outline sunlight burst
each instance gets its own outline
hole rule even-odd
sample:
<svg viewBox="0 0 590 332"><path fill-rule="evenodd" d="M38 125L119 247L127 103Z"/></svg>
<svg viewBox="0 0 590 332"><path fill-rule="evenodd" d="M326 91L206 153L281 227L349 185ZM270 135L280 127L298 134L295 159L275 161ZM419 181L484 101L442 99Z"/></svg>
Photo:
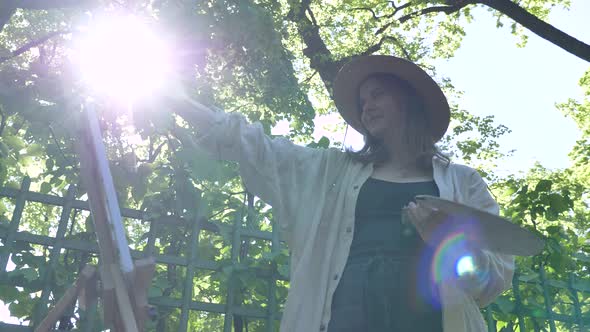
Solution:
<svg viewBox="0 0 590 332"><path fill-rule="evenodd" d="M133 16L121 16L98 20L81 35L79 41L75 44L73 61L77 66L81 76L92 92L129 102L154 93L165 84L171 70L171 59L167 45L161 38L137 17Z"/></svg>
<svg viewBox="0 0 590 332"><path fill-rule="evenodd" d="M475 271L475 267L472 256L466 255L461 258L457 263L456 269L457 275L461 276L473 274Z"/></svg>

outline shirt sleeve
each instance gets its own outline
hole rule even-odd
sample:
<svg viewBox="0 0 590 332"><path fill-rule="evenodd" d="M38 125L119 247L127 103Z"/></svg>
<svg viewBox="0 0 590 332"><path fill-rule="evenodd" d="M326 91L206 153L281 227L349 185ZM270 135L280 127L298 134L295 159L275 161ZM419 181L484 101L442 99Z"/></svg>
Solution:
<svg viewBox="0 0 590 332"><path fill-rule="evenodd" d="M297 207L313 189L314 185L319 185L325 178L328 149L316 149L297 145L285 138L272 138L265 134L262 125L258 123L249 124L244 116L238 113L229 113L217 112L213 125L197 137L196 142L199 147L205 150L213 158L221 160L235 161L239 163L240 174L247 189L273 207L274 215L283 234L288 236L297 218Z"/></svg>
<svg viewBox="0 0 590 332"><path fill-rule="evenodd" d="M497 253L487 250L480 250L475 263L479 271L475 275L459 278L459 285L475 300L479 307L483 308L493 302L498 295L511 288L515 265L514 264L514 256L510 255ZM487 185L476 170L472 170L469 180L467 195L465 204L493 214L499 215L499 206L488 190Z"/></svg>

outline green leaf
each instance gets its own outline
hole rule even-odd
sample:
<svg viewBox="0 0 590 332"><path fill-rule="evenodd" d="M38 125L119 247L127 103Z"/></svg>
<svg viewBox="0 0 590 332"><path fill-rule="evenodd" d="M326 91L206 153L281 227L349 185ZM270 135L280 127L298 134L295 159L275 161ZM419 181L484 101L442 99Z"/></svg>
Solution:
<svg viewBox="0 0 590 332"><path fill-rule="evenodd" d="M0 186L3 186L8 174L8 169L5 163L1 158L0 161Z"/></svg>
<svg viewBox="0 0 590 332"><path fill-rule="evenodd" d="M235 173L221 162L212 159L196 149L182 149L177 154L180 160L184 161L190 166L190 172L194 179L198 180L219 181L221 185L225 184L231 177L235 176Z"/></svg>
<svg viewBox="0 0 590 332"><path fill-rule="evenodd" d="M519 280L524 282L528 282L532 280L537 279L539 276L539 274L534 272L533 273L529 273L525 275L520 275L518 278Z"/></svg>
<svg viewBox="0 0 590 332"><path fill-rule="evenodd" d="M590 256L586 255L582 253L574 253L573 256L578 260L583 262L590 263Z"/></svg>
<svg viewBox="0 0 590 332"><path fill-rule="evenodd" d="M535 188L535 191L538 192L547 192L551 190L552 185L552 181L550 180L540 180L537 184Z"/></svg>
<svg viewBox="0 0 590 332"><path fill-rule="evenodd" d="M21 292L19 292L17 288L11 285L0 285L0 299L5 303L10 303L19 298L21 294Z"/></svg>
<svg viewBox="0 0 590 332"><path fill-rule="evenodd" d="M261 258L268 261L274 261L275 259L281 255L281 253L279 252L270 252L266 251L262 253Z"/></svg>
<svg viewBox="0 0 590 332"><path fill-rule="evenodd" d="M4 142L0 141L0 159L7 158L9 155L10 148L9 150L9 148Z"/></svg>
<svg viewBox="0 0 590 332"><path fill-rule="evenodd" d="M561 226L550 226L546 228L546 231L551 235L559 234L559 233L561 230L562 229Z"/></svg>
<svg viewBox="0 0 590 332"><path fill-rule="evenodd" d="M25 279L26 281L30 282L39 278L36 268L28 267L26 268L19 268L19 269L8 272L7 275L10 279L20 279L21 277Z"/></svg>
<svg viewBox="0 0 590 332"><path fill-rule="evenodd" d="M152 298L155 297L159 297L163 295L163 289L159 287L152 285L148 290L148 297Z"/></svg>
<svg viewBox="0 0 590 332"><path fill-rule="evenodd" d="M47 171L51 171L53 169L54 165L54 160L50 158L46 160L45 164Z"/></svg>
<svg viewBox="0 0 590 332"><path fill-rule="evenodd" d="M143 199L143 198L147 192L148 188L147 183L146 181L140 181L135 185L133 186L131 190L131 194L133 198L136 202L138 202Z"/></svg>
<svg viewBox="0 0 590 332"><path fill-rule="evenodd" d="M156 278L155 282L153 283L153 287L154 286L161 289L165 289L170 287L173 285L167 279L163 278Z"/></svg>
<svg viewBox="0 0 590 332"><path fill-rule="evenodd" d="M285 278L289 278L290 271L289 270L289 265L279 265L278 264L277 269L279 273L279 274Z"/></svg>
<svg viewBox="0 0 590 332"><path fill-rule="evenodd" d="M557 239L553 237L549 238L548 238L546 242L550 251L554 252L555 253L560 253L562 252L562 248Z"/></svg>
<svg viewBox="0 0 590 332"><path fill-rule="evenodd" d="M32 268L24 268L26 269L21 269L20 272L22 273L26 280L30 282L31 281L35 280L39 277L36 269Z"/></svg>
<svg viewBox="0 0 590 332"><path fill-rule="evenodd" d="M9 310L12 316L20 318L25 318L30 317L33 312L34 302L30 301L20 301L18 302L14 302L9 305Z"/></svg>
<svg viewBox="0 0 590 332"><path fill-rule="evenodd" d="M588 280L577 278L574 283L574 287L585 292L589 292L590 294L590 280Z"/></svg>
<svg viewBox="0 0 590 332"><path fill-rule="evenodd" d="M52 185L51 184L47 182L43 182L40 187L40 192L44 194L48 194L51 190L52 189Z"/></svg>
<svg viewBox="0 0 590 332"><path fill-rule="evenodd" d="M330 141L327 137L323 136L318 142L318 147L321 148L327 149L329 146L330 145Z"/></svg>
<svg viewBox="0 0 590 332"><path fill-rule="evenodd" d="M546 312L542 309L544 308L533 308L529 310L528 313L531 317L535 317L539 318L544 317L546 316Z"/></svg>
<svg viewBox="0 0 590 332"><path fill-rule="evenodd" d="M37 143L29 145L27 148L26 147L28 157L29 156L36 157L40 157L43 153L44 152L43 147L39 144L35 144Z"/></svg>
<svg viewBox="0 0 590 332"><path fill-rule="evenodd" d="M499 296L494 302L503 313L507 314L512 312L515 308L515 303L506 296Z"/></svg>
<svg viewBox="0 0 590 332"><path fill-rule="evenodd" d="M12 150L16 152L18 152L23 149L24 149L26 145L25 144L23 140L19 137L10 135L11 136L4 137L3 139L5 144Z"/></svg>
<svg viewBox="0 0 590 332"><path fill-rule="evenodd" d="M568 200L564 197L562 195L555 193L553 193L548 196L549 203L552 209L554 209L557 213L561 213L566 211L570 209L570 204L568 204Z"/></svg>
<svg viewBox="0 0 590 332"><path fill-rule="evenodd" d="M559 252L555 254L550 255L549 259L548 260L550 265L557 271L562 271L567 267L568 263L567 257L562 254L563 250L559 250Z"/></svg>

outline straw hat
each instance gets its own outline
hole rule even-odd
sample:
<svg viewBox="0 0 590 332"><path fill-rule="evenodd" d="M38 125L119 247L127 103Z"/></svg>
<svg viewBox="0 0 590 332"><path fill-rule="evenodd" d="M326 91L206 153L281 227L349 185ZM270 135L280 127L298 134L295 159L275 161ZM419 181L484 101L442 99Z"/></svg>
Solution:
<svg viewBox="0 0 590 332"><path fill-rule="evenodd" d="M364 134L365 130L360 120L359 101L359 89L362 82L370 75L380 73L386 73L391 74L405 81L416 90L418 96L422 98L429 118L430 127L433 137L438 141L443 137L448 127L450 119L450 109L446 97L436 82L423 70L415 64L404 59L392 56L380 55L370 55L355 58L343 66L337 75L334 84L334 99L337 107L345 121L357 131Z"/></svg>

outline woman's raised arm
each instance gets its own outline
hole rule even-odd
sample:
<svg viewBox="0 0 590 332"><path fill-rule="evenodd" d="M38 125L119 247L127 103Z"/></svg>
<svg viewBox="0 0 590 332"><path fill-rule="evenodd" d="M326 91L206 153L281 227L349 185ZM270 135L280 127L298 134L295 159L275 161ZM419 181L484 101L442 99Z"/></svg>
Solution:
<svg viewBox="0 0 590 332"><path fill-rule="evenodd" d="M260 123L249 123L243 115L237 112L227 113L213 110L197 103L191 103L179 108L177 113L197 129L197 135L193 140L194 144L205 151L214 159L234 161L238 162L241 176L246 188L273 207L282 230L290 234L298 215L297 211L301 208L301 202L318 192L317 187L335 179L336 173L332 171L342 166L343 153L334 149L318 149L297 145L283 137L272 138L266 135Z"/></svg>

